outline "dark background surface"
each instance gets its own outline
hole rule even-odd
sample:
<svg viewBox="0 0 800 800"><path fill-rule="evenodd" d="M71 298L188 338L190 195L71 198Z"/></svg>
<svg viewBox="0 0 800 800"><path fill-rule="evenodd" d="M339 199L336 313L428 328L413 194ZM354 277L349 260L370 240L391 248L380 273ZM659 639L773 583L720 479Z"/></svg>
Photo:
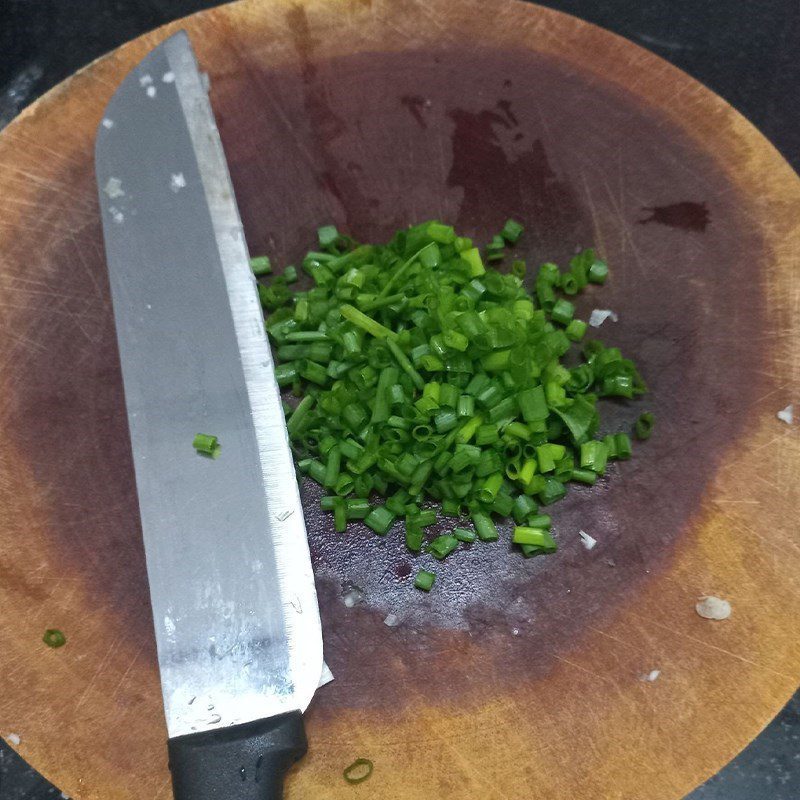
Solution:
<svg viewBox="0 0 800 800"><path fill-rule="evenodd" d="M620 34L649 49L701 80L747 116L775 145L796 170L800 169L800 0L555 0L543 4L577 15ZM0 129L34 99L79 68L122 43L168 21L218 3L198 0L0 0ZM739 757L690 796L691 800L797 800L800 796L800 692L765 730ZM0 740L0 800L38 800L62 796L59 790L50 786Z"/></svg>

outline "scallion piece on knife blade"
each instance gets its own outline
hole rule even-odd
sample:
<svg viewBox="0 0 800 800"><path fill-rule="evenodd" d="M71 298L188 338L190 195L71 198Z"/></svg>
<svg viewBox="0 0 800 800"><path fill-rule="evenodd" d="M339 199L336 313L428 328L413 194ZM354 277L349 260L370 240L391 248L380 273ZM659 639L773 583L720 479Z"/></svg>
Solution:
<svg viewBox="0 0 800 800"><path fill-rule="evenodd" d="M221 447L216 436L199 433L194 438L192 444L198 454L204 455L212 458L216 458L220 455Z"/></svg>

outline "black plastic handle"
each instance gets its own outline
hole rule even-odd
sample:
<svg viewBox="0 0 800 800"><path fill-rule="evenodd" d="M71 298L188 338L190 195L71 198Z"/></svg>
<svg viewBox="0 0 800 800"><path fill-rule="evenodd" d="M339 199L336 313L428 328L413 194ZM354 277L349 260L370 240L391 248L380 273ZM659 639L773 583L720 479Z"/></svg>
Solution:
<svg viewBox="0 0 800 800"><path fill-rule="evenodd" d="M169 740L169 757L175 800L282 800L285 772L308 750L301 712L296 711L270 718L225 728L177 737Z"/></svg>

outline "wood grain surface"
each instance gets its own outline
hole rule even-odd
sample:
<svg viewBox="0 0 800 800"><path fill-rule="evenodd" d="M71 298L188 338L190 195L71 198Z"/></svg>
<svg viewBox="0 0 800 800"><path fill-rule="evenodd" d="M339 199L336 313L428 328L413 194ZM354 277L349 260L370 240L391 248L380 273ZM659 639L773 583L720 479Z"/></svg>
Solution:
<svg viewBox="0 0 800 800"><path fill-rule="evenodd" d="M622 39L553 10L501 0L276 0L223 6L146 35L87 67L34 104L0 135L0 673L0 735L19 734L19 752L56 784L80 800L154 800L170 797L163 719L137 510L92 167L93 138L105 104L123 77L148 50L177 28L185 27L212 82L212 97L252 252L294 260L325 220L365 240L434 215L484 237L513 215L527 223L526 256L564 261L578 245L596 244L613 265L611 281L580 300L580 311L612 307L621 317L601 332L642 364L659 424L653 439L594 488L575 492L554 510L559 554L527 563L502 546L466 548L451 559L430 597L412 591L407 556L398 537L377 538L358 528L339 538L306 489L308 521L333 684L319 691L306 717L311 750L288 784L290 798L615 799L676 800L719 768L757 734L796 688L800 674L800 434L776 418L776 411L800 399L800 180L761 135L722 100L666 63ZM700 619L693 604L706 593L730 599L734 615L720 624ZM357 788L344 784L340 771L359 755L375 761L373 778ZM69 644L54 652L40 643L45 627L64 629ZM365 603L348 610L340 598L349 581L365 590ZM629 422L641 407L609 406L611 424ZM579 527L599 540L592 552L579 546ZM381 622L390 611L402 618L396 629Z"/></svg>

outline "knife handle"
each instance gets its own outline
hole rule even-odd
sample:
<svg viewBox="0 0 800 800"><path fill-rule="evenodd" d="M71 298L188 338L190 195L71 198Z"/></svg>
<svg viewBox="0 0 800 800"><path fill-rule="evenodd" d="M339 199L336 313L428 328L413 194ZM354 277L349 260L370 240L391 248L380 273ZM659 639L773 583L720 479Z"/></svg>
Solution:
<svg viewBox="0 0 800 800"><path fill-rule="evenodd" d="M270 718L219 729L176 737L169 740L169 760L175 800L282 800L285 772L308 751L302 715L298 710Z"/></svg>

